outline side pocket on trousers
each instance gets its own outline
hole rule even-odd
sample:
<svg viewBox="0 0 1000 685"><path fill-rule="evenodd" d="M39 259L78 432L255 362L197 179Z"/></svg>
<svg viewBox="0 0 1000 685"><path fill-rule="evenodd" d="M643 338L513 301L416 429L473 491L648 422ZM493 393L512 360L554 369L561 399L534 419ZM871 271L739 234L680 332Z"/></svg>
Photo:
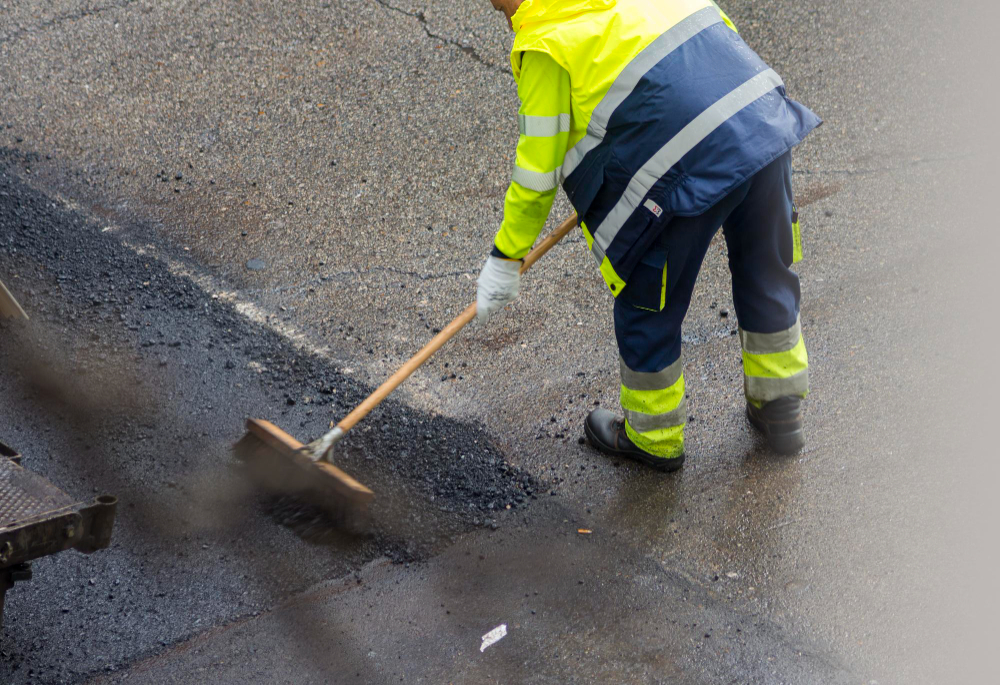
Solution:
<svg viewBox="0 0 1000 685"><path fill-rule="evenodd" d="M803 258L803 250L800 225L799 214L793 203L792 216L793 254L792 264L800 262Z"/></svg>
<svg viewBox="0 0 1000 685"><path fill-rule="evenodd" d="M667 289L668 263L666 252L659 250L653 250L635 267L628 281L627 285L618 298L631 306L645 311L658 312L663 311L666 305Z"/></svg>

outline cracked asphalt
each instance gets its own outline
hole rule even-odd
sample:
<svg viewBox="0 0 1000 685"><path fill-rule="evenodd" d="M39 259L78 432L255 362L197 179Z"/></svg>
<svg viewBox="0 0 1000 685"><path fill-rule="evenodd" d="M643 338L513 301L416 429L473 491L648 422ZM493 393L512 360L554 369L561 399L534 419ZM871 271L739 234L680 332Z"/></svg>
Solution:
<svg viewBox="0 0 1000 685"><path fill-rule="evenodd" d="M922 683L989 682L980 666L997 630L980 620L996 608L989 483L997 469L980 427L990 423L992 369L973 362L991 358L990 252L996 241L988 208L995 171L977 80L990 23L977 5L835 3L733 0L723 4L749 42L826 123L794 152L794 181L804 229L803 319L814 389L807 406L809 448L796 458L779 460L764 452L742 417L742 380L723 241L710 249L684 330L689 399L688 465L668 479L601 457L579 441L588 409L617 404L617 368L608 295L575 233L534 268L516 302L487 329L465 332L403 386L391 404L349 438L346 466L381 493L376 533L361 540L302 536L317 522L241 486L224 450L250 412L312 438L473 300L474 281L500 220L516 137L516 93L508 68L509 29L486 0L192 1L0 1L0 247L0 276L39 321L27 330L0 327L0 336L66 366L67 384L114 377L113 389L148 377L136 416L82 395L111 417L79 428L74 412L25 384L24 355L8 345L0 357L21 362L0 379L0 438L25 452L26 465L78 495L113 489L124 503L113 549L89 557L62 555L37 564L35 580L11 591L0 646L0 681L13 683L442 682ZM502 622L509 636L481 653L479 637ZM560 196L551 223L570 213Z"/></svg>

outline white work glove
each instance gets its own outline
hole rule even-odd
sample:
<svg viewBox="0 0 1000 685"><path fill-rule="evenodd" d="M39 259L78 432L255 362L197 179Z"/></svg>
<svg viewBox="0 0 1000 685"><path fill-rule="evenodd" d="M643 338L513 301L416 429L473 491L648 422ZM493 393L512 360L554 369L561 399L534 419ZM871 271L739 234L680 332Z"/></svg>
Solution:
<svg viewBox="0 0 1000 685"><path fill-rule="evenodd" d="M487 260L478 279L477 306L477 325L484 326L491 314L503 308L517 297L519 290L521 261L504 259L491 255Z"/></svg>

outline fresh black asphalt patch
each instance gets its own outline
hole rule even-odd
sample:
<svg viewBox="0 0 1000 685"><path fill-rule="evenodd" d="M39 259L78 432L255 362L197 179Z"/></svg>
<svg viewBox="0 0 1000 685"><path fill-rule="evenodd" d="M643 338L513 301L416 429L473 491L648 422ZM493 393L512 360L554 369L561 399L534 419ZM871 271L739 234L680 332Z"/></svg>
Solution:
<svg viewBox="0 0 1000 685"><path fill-rule="evenodd" d="M319 512L287 499L272 499L250 486L228 453L249 415L272 420L304 440L317 436L371 391L324 358L302 351L275 332L254 323L154 258L136 252L91 220L28 186L15 169L17 153L0 151L0 273L32 317L31 323L0 322L0 436L25 454L24 465L81 499L107 492L121 499L112 548L87 557L70 552L35 563L35 579L10 591L0 650L0 682L75 682L152 653L214 625L257 614L277 600L329 578L346 577L369 560L385 556L401 563L421 559L447 545L456 534L478 526L496 527L534 497L534 479L508 464L479 427L417 411L391 398L353 432L338 451L338 464L377 492L373 533L359 538L337 533Z"/></svg>

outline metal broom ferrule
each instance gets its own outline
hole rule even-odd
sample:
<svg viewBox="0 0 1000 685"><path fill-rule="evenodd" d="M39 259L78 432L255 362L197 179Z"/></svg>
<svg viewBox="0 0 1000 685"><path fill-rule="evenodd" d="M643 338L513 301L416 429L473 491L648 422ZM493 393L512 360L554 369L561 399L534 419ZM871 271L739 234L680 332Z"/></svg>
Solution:
<svg viewBox="0 0 1000 685"><path fill-rule="evenodd" d="M301 452L314 462L325 461L329 463L333 463L334 446L346 435L346 431L339 426L337 426L331 430L320 438L305 445L301 448Z"/></svg>

